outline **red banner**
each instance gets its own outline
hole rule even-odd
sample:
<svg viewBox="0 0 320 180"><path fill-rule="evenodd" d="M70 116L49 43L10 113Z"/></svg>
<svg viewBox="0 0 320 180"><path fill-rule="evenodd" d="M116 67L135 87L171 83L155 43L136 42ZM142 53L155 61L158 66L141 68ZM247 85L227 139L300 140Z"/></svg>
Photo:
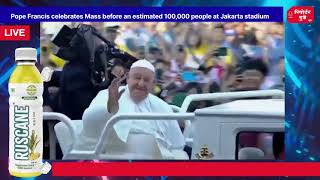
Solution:
<svg viewBox="0 0 320 180"><path fill-rule="evenodd" d="M53 176L320 176L320 163L301 163L279 162L53 162L53 167L52 172Z"/></svg>
<svg viewBox="0 0 320 180"><path fill-rule="evenodd" d="M4 26L0 26L0 41L29 41L30 39L30 26L26 25L12 25L8 26L2 25Z"/></svg>

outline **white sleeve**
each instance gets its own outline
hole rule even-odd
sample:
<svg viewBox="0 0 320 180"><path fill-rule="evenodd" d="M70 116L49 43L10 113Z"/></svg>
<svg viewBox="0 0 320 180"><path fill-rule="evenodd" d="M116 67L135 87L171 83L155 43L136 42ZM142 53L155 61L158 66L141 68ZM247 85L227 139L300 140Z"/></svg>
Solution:
<svg viewBox="0 0 320 180"><path fill-rule="evenodd" d="M107 110L108 92L108 90L101 90L97 95L90 104L88 108L85 111L82 117L83 123L83 129L82 134L88 137L94 138L98 138L100 135L107 121L114 114L110 114Z"/></svg>
<svg viewBox="0 0 320 180"><path fill-rule="evenodd" d="M184 137L181 131L177 121L172 121L168 122L169 126L168 127L167 136L169 137L170 141L170 146L167 148L172 149L183 149L185 145L185 142Z"/></svg>
<svg viewBox="0 0 320 180"><path fill-rule="evenodd" d="M168 149L183 149L185 145L185 140L177 120L171 120L169 121L165 121L166 137L167 141L169 142L168 145L169 145ZM162 103L165 105L166 113L173 113L173 111L169 104L168 104L165 102Z"/></svg>

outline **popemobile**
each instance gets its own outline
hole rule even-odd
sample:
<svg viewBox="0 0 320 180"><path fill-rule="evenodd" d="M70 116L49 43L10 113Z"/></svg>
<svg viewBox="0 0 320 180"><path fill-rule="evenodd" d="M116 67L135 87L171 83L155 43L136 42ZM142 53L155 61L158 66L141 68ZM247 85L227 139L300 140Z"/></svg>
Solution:
<svg viewBox="0 0 320 180"><path fill-rule="evenodd" d="M193 160L228 160L277 159L278 155L274 154L274 146L281 146L284 150L284 145L277 142L273 139L274 134L284 134L284 107L284 92L279 90L260 90L258 91L226 92L222 93L198 94L189 95L185 99L181 107L172 106L175 113L166 114L158 113L147 114L141 113L118 115L113 116L101 127L94 129L85 129L85 124L90 122L90 117L86 117L81 120L72 120L63 114L52 112L44 112L44 119L47 123L56 124L49 129L50 143L50 159L55 159L56 141L60 145L63 155L63 159L83 159L87 160L98 159L146 160L168 160L168 158L161 155L160 151L155 139L152 135L138 134L129 134L128 140L125 144L117 145L114 147L107 146L105 142L113 142L115 139L110 139L115 124L120 121L131 120L176 120L185 122L184 134L186 146L191 147L191 155L182 150L173 150L174 159ZM192 113L186 113L191 102L198 101L207 101L205 100L224 101L228 102L213 106L196 110ZM97 144L92 148L77 145L84 131L90 131L97 134L97 138L90 139ZM241 143L243 137L254 137L262 141L255 146L243 146ZM96 111L92 113L98 115Z"/></svg>

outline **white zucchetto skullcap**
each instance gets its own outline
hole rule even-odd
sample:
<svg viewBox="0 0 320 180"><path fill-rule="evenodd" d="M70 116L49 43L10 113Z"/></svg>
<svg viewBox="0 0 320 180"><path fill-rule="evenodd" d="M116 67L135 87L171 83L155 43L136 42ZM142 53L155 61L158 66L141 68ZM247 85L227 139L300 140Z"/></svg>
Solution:
<svg viewBox="0 0 320 180"><path fill-rule="evenodd" d="M154 67L149 61L145 59L140 59L142 60L139 60L133 63L130 69L137 67L141 67L146 68L152 71L153 72L155 72L155 68Z"/></svg>

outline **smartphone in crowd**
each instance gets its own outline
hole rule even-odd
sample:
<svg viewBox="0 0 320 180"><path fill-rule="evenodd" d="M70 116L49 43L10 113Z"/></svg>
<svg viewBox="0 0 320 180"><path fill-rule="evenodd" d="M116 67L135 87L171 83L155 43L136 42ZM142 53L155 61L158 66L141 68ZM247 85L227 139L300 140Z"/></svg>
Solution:
<svg viewBox="0 0 320 180"><path fill-rule="evenodd" d="M226 56L227 54L227 48L225 47L222 47L218 48L218 50L212 55L217 56Z"/></svg>
<svg viewBox="0 0 320 180"><path fill-rule="evenodd" d="M184 71L181 76L182 80L188 82L194 82L198 80L197 75L195 72L189 71Z"/></svg>

